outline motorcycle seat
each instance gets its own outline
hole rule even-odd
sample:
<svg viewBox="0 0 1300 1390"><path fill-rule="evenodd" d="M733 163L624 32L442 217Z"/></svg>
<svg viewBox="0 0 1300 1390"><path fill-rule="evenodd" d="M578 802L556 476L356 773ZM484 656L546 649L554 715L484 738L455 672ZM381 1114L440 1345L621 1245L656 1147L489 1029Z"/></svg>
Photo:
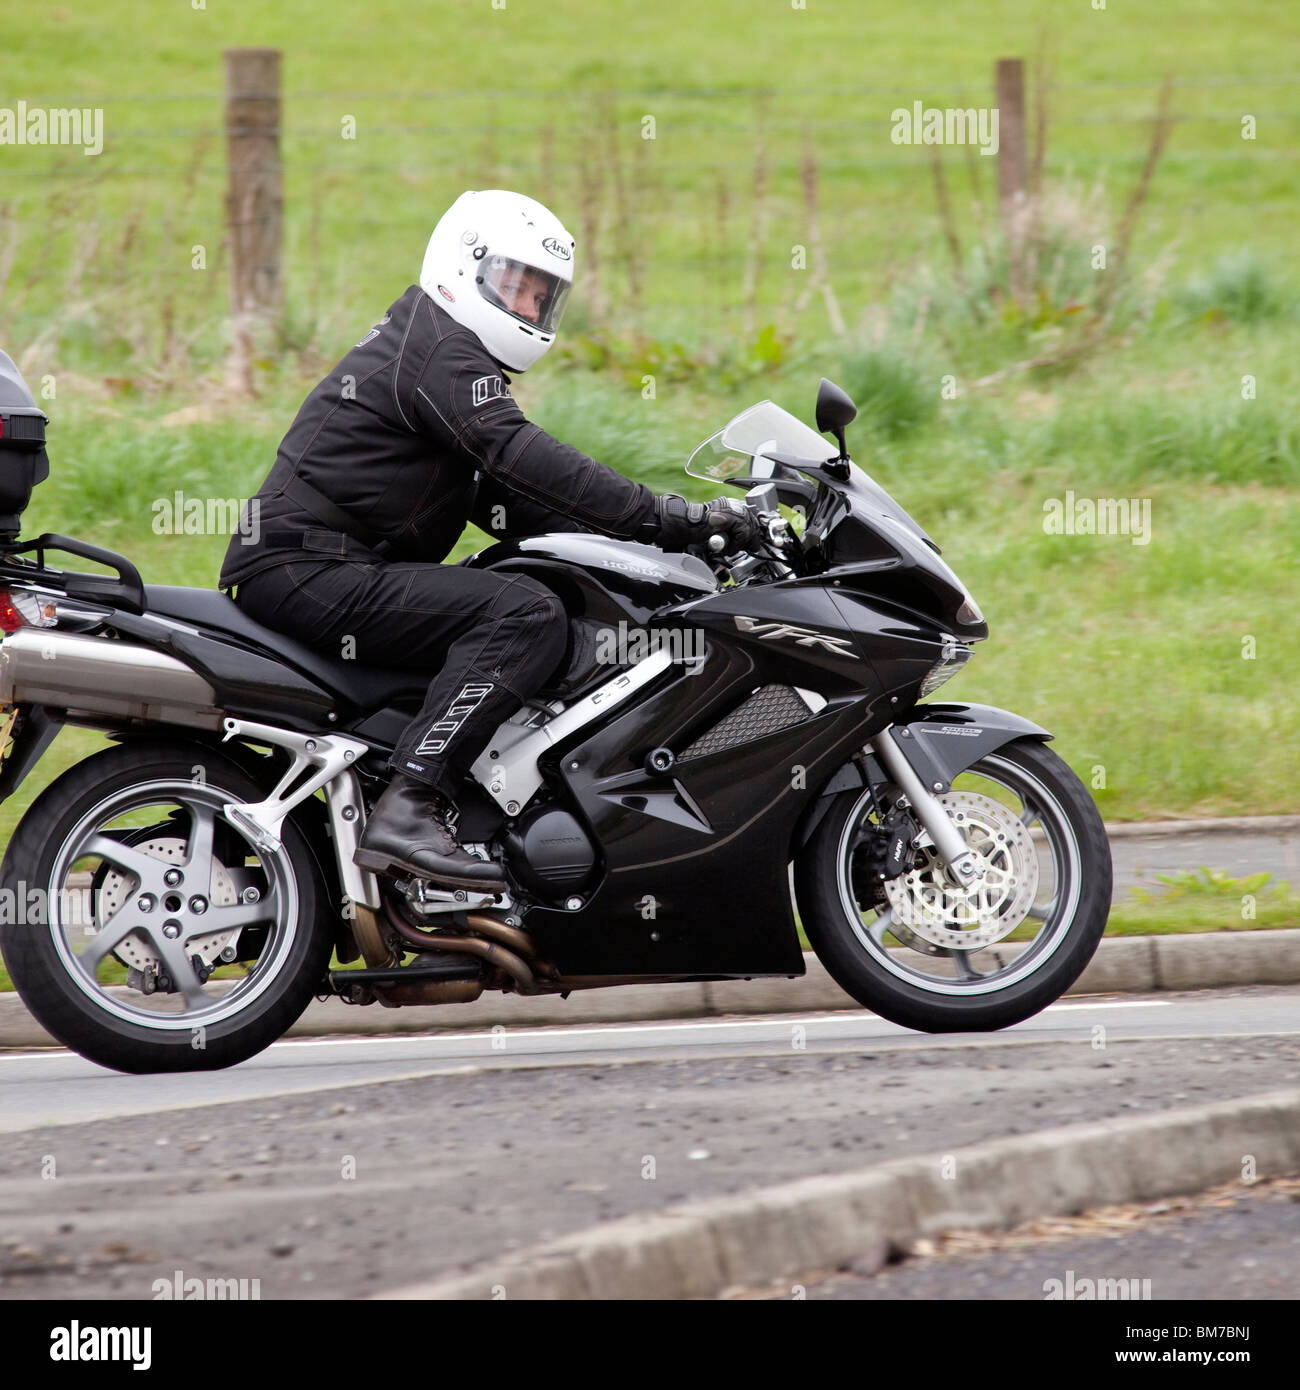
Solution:
<svg viewBox="0 0 1300 1390"><path fill-rule="evenodd" d="M368 667L358 661L333 658L280 631L256 622L225 594L219 591L176 586L144 585L146 611L237 637L292 665L356 708L371 710L384 707L406 693L423 697L434 671Z"/></svg>

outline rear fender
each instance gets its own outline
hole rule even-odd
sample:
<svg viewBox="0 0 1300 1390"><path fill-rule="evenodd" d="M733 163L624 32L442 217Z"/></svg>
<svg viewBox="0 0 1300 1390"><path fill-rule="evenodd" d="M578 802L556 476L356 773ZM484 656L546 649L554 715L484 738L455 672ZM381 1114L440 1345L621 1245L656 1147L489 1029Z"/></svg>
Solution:
<svg viewBox="0 0 1300 1390"><path fill-rule="evenodd" d="M44 707L36 705L22 705L17 707L11 734L12 740L0 770L0 804L12 795L39 761L62 726L58 720L52 718ZM9 714L6 710L0 717L0 727Z"/></svg>

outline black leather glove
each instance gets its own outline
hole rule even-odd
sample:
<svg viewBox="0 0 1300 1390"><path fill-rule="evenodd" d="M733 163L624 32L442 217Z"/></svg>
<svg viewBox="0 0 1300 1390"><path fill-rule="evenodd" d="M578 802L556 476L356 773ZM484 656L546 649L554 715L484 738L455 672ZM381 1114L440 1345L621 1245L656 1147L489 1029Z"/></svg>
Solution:
<svg viewBox="0 0 1300 1390"><path fill-rule="evenodd" d="M718 554L727 555L740 551L753 551L763 541L763 532L752 512L736 497L723 497L707 503L689 502L679 495L671 493L655 497L655 510L659 520L659 530L651 542L668 551L682 551L698 545L708 553L708 540L711 535L721 533L726 539L726 544Z"/></svg>

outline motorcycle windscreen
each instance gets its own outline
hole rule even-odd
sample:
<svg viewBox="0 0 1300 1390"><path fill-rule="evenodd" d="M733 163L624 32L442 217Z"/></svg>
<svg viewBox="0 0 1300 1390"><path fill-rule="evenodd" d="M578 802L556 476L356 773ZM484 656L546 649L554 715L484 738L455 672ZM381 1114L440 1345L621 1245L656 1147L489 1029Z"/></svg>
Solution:
<svg viewBox="0 0 1300 1390"><path fill-rule="evenodd" d="M748 476L751 471L751 459L757 454L782 453L819 461L834 457L836 452L825 439L772 401L766 400L740 413L721 430L701 443L687 460L686 471L690 476L713 482Z"/></svg>

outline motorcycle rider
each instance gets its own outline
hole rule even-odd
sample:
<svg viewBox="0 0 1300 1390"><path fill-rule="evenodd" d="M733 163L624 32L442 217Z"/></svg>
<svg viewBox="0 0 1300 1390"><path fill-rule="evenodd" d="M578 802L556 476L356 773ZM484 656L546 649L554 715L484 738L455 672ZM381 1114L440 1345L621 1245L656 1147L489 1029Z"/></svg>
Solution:
<svg viewBox="0 0 1300 1390"><path fill-rule="evenodd" d="M680 551L723 533L727 552L752 548L761 534L750 512L734 497L690 504L677 494L658 495L552 437L526 419L509 393L509 375L536 364L553 343L572 283L575 241L551 211L518 193L488 189L463 193L438 222L429 241L420 277L308 396L280 445L274 466L254 498L259 527L232 537L218 581L252 618L327 651L380 665L429 668L434 674L422 708L394 747L391 782L373 809L354 859L377 872L404 871L443 885L492 892L505 888L500 868L461 849L453 829L456 790L499 724L546 683L566 654L569 622L558 597L534 579L442 563L468 520L505 537L584 529Z"/></svg>

